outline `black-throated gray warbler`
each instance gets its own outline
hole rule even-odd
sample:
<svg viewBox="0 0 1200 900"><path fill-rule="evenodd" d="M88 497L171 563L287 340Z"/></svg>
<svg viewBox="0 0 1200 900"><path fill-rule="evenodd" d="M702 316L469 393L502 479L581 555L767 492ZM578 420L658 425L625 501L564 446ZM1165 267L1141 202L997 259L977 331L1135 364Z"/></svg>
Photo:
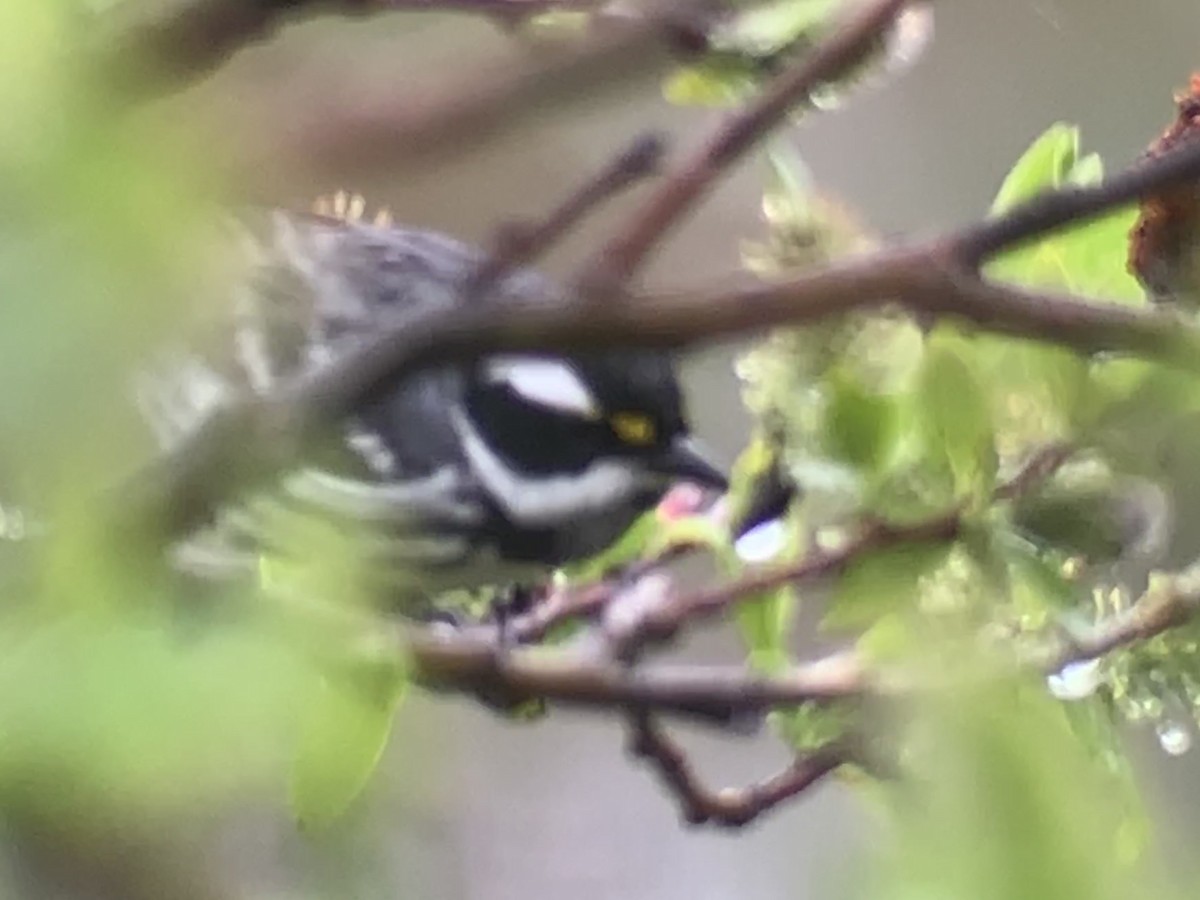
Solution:
<svg viewBox="0 0 1200 900"><path fill-rule="evenodd" d="M431 369L404 381L339 424L335 441L313 448L304 465L262 494L223 512L213 527L177 549L182 565L214 574L253 568L271 534L265 523L281 512L372 525L372 552L421 594L522 581L604 550L677 481L724 488L726 478L693 443L672 361L663 354L607 350L588 355L510 354ZM463 291L486 257L448 237L348 215L300 215L278 211L257 216L240 235L234 302L210 338L167 351L138 379L138 399L161 444L173 447L210 411L238 391L270 392L278 382L353 349L382 323L395 324L467 301ZM549 280L527 269L505 274L471 302L564 302L564 295Z"/></svg>

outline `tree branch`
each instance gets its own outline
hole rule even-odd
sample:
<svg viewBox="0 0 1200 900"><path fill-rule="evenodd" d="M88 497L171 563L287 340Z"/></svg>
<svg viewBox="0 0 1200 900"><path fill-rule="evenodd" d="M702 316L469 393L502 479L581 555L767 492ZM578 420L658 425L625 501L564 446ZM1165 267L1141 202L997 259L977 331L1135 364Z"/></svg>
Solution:
<svg viewBox="0 0 1200 900"><path fill-rule="evenodd" d="M180 88L215 71L239 50L251 44L268 40L287 19L303 12L332 13L353 16L402 11L471 13L489 16L510 22L552 9L587 9L597 6L602 0L186 0L152 4L159 8L147 11L145 4L136 4L133 21L119 22L114 29L105 27L99 53L105 70L118 73L120 88L135 98L142 99ZM120 8L99 13L107 19L121 18Z"/></svg>
<svg viewBox="0 0 1200 900"><path fill-rule="evenodd" d="M908 544L953 541L965 527L961 510L953 509L920 521L904 525L895 525L876 519L861 524L857 533L850 536L835 548L815 548L799 560L765 569L729 583L695 593L664 597L660 603L644 611L636 627L629 630L617 652L624 658L634 658L646 645L671 640L684 624L721 615L737 604L778 588L840 573L856 560L880 550ZM1011 500L1035 490L1067 461L1073 451L1066 445L1054 444L1036 451L1011 478L996 487L992 498L998 502Z"/></svg>
<svg viewBox="0 0 1200 900"><path fill-rule="evenodd" d="M465 301L472 302L506 274L516 268L527 265L548 249L598 206L638 181L652 174L657 170L665 150L665 138L655 134L647 134L638 138L603 170L583 184L541 221L533 224L512 223L499 229L490 255L474 274L464 289Z"/></svg>
<svg viewBox="0 0 1200 900"><path fill-rule="evenodd" d="M842 765L853 760L845 742L833 742L813 751L800 755L782 772L748 787L711 790L703 784L694 770L684 750L675 742L647 715L631 716L629 751L635 757L645 760L654 767L662 782L679 803L684 820L693 826L708 823L739 829L789 799L811 788Z"/></svg>
<svg viewBox="0 0 1200 900"><path fill-rule="evenodd" d="M264 98L245 92L232 104L222 97L208 99L203 121L219 121L223 140L214 144L206 162L240 202L275 203L282 196L294 196L296 185L375 172L419 174L464 154L475 153L488 142L515 133L584 95L592 104L623 95L633 86L659 75L703 42L714 18L713 5L722 0L644 0L622 17L598 17L575 38L542 42L515 60L508 54L462 64L452 75L433 78L405 67L403 56L348 70L340 67L280 84ZM150 108L144 127L189 131L196 123L195 101L205 102L203 94L188 107Z"/></svg>
<svg viewBox="0 0 1200 900"><path fill-rule="evenodd" d="M1200 141L1181 143L1155 157L1142 160L1098 185L1074 188L1068 187L1041 195L1006 214L970 227L948 241L947 253L967 268L974 269L1001 251L1016 249L1047 233L1057 230L1066 225L1082 224L1117 208L1157 192L1163 186L1197 178L1197 161L1200 157Z"/></svg>
<svg viewBox="0 0 1200 900"><path fill-rule="evenodd" d="M619 226L615 237L603 245L576 278L582 293L608 293L628 280L653 249L700 200L725 171L821 84L834 80L859 62L869 51L876 38L894 22L908 0L872 0L861 7L812 52L770 82L755 101L735 113L700 146L671 169L658 189Z"/></svg>
<svg viewBox="0 0 1200 900"><path fill-rule="evenodd" d="M542 648L501 650L493 640L415 632L405 639L405 652L411 664L414 680L431 690L506 696L518 700L541 699L555 705L589 708L641 710L682 715L725 726L776 706L789 706L861 696L871 685L854 659L836 655L771 675L756 674L741 667L662 665L627 668L604 658L589 658L577 651Z"/></svg>
<svg viewBox="0 0 1200 900"><path fill-rule="evenodd" d="M1071 664L1099 658L1117 649L1149 639L1194 620L1200 612L1200 564L1195 564L1189 569L1176 574L1156 576L1145 593L1123 612L1106 618L1088 629L1066 635L1060 633L1057 640L1049 647L1028 655L1024 661L1029 667L1047 674L1056 674Z"/></svg>

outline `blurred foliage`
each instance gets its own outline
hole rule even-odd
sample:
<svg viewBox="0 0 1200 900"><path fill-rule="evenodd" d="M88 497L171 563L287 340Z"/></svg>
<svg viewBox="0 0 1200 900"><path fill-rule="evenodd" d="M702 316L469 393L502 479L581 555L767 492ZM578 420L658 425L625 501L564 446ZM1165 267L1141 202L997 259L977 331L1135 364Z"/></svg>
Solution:
<svg viewBox="0 0 1200 900"><path fill-rule="evenodd" d="M748 351L738 364L746 401L759 423L760 437L739 468L762 474L767 436L795 497L784 513L795 546L838 547L863 520L903 525L957 513L962 526L954 539L893 544L855 557L830 585L822 628L854 635L868 660L926 673L946 689L913 704L892 736L911 781L866 792L884 802L896 840L883 852L869 897L1156 897L1163 888L1136 865L1150 837L1120 738L1123 723L1150 721L1168 754L1190 746L1200 694L1196 629L1192 625L1042 680L1006 683L1005 662L1025 638L1079 628L1127 610L1141 592L1138 573L1162 560L1173 520L1169 493L1156 483L1170 475L1145 452L1147 442L1195 412L1197 380L1157 365L1106 356L1087 358L1062 348L915 321L902 311L887 309L778 332ZM821 264L872 244L850 216L811 186L800 161L773 151L763 208L767 238L746 248L746 264L768 278ZM987 268L988 277L1137 305L1147 301L1124 267L1133 212L1122 210L1003 255ZM1081 154L1078 129L1058 123L1038 138L1004 179L991 210L994 216L1051 188L1094 183L1104 176L1099 157ZM837 706L774 716L782 739L802 749L862 723ZM1061 442L1077 451L1045 484L1013 498L995 492L1036 453ZM750 654L786 658L792 635L743 628ZM734 486L744 497L755 489L752 475Z"/></svg>
<svg viewBox="0 0 1200 900"><path fill-rule="evenodd" d="M4 602L0 620L0 718L0 820L46 838L50 821L63 830L60 866L69 868L73 854L123 852L105 845L105 832L166 836L257 801L280 809L287 772L294 771L296 808L306 823L321 823L346 807L374 763L403 685L394 660L381 676L371 654L359 649L360 628L330 599L351 603L352 536L331 543L329 534L295 535L309 545L304 572L272 572L275 590L262 594L250 587L213 592L156 566L127 536L114 533L103 503L109 487L149 458L153 445L128 401L130 364L200 322L213 295L229 289L216 235L221 224L205 174L180 135L146 128L110 95L82 52L90 19L75 3L11 0L0 6L0 281L5 303L0 339L0 507ZM303 610L288 605L293 593L308 596Z"/></svg>
<svg viewBox="0 0 1200 900"><path fill-rule="evenodd" d="M706 50L699 60L680 68L667 79L662 92L674 104L719 107L735 106L754 94L765 80L800 58L830 33L851 6L842 0L767 0L736 5L708 34ZM799 116L813 108L832 108L845 102L854 91L883 82L917 59L931 40L933 25L932 11L927 3L914 3L902 12L896 24L834 80L817 86L793 115Z"/></svg>
<svg viewBox="0 0 1200 900"><path fill-rule="evenodd" d="M901 526L958 511L964 520L954 538L873 549L835 573L822 628L851 635L868 660L939 675L949 689L914 699L881 738L911 778L894 785L855 781L894 815L867 895L900 898L1164 897L1164 888L1134 865L1149 837L1119 738L1124 721L1151 722L1168 753L1187 749L1200 697L1200 626L1186 626L1049 681L1000 677L1021 638L1096 622L1128 609L1139 591L1120 566L1159 547L1146 536L1169 527L1158 457L1144 452L1167 427L1200 411L1196 379L1149 363L1098 357L926 323L891 308L773 334L741 359L738 370L758 428L736 469L727 522L698 513L669 521L648 513L615 548L561 576L579 581L683 543L708 548L724 575L845 545L863 521ZM7 0L0 20L0 290L6 300L0 338L0 549L5 597L0 618L0 819L17 827L63 820L100 834L130 823L148 831L211 817L253 797L281 806L287 773L294 816L311 831L335 826L359 798L389 739L407 686L403 659L368 611L370 536L339 527L285 535L298 563L262 560L259 585L203 593L111 529L101 491L151 453L149 440L120 402L131 362L204 318L206 297L227 290L225 261L212 249L219 218L200 162L179 136L135 126L79 52L86 19L68 2ZM672 77L666 94L678 103L732 103L823 34L842 5L834 0L784 0L740 12L727 22L706 58ZM768 152L764 239L746 246L746 267L768 278L871 248L875 241L844 209L812 188L800 162L778 145ZM1146 302L1123 266L1130 214L1122 211L1004 255L987 274L1022 284L1084 292L1129 305ZM1060 123L1037 139L999 188L993 214L1054 186L1093 183L1104 175L1099 157L1080 154L1078 131ZM789 586L740 603L736 617L752 668L776 672L792 659L800 591ZM771 717L786 744L805 749L864 724L849 705L813 706ZM1042 488L1012 503L995 493L1030 454L1050 441L1070 441L1085 452ZM770 478L769 514L742 536L727 525L758 506ZM837 103L865 69L811 102Z"/></svg>

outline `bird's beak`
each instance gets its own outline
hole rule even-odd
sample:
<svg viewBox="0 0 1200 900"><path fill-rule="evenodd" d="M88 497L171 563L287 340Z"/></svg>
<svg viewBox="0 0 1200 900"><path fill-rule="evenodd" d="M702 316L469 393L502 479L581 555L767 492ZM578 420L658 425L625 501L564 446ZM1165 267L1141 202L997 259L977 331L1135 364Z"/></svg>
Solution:
<svg viewBox="0 0 1200 900"><path fill-rule="evenodd" d="M690 481L703 487L726 491L729 486L728 477L720 467L711 460L706 450L692 436L682 436L675 439L669 447L655 461L656 470L674 479Z"/></svg>

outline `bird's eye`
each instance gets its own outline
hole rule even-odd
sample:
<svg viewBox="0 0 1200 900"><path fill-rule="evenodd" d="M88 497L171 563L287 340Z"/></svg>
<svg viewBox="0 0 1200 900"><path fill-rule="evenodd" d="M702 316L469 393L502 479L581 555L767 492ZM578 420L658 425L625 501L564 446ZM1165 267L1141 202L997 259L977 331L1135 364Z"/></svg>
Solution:
<svg viewBox="0 0 1200 900"><path fill-rule="evenodd" d="M609 417L609 423L616 436L624 443L635 446L648 446L654 443L657 437L657 430L653 419L644 414L635 412L618 412Z"/></svg>

